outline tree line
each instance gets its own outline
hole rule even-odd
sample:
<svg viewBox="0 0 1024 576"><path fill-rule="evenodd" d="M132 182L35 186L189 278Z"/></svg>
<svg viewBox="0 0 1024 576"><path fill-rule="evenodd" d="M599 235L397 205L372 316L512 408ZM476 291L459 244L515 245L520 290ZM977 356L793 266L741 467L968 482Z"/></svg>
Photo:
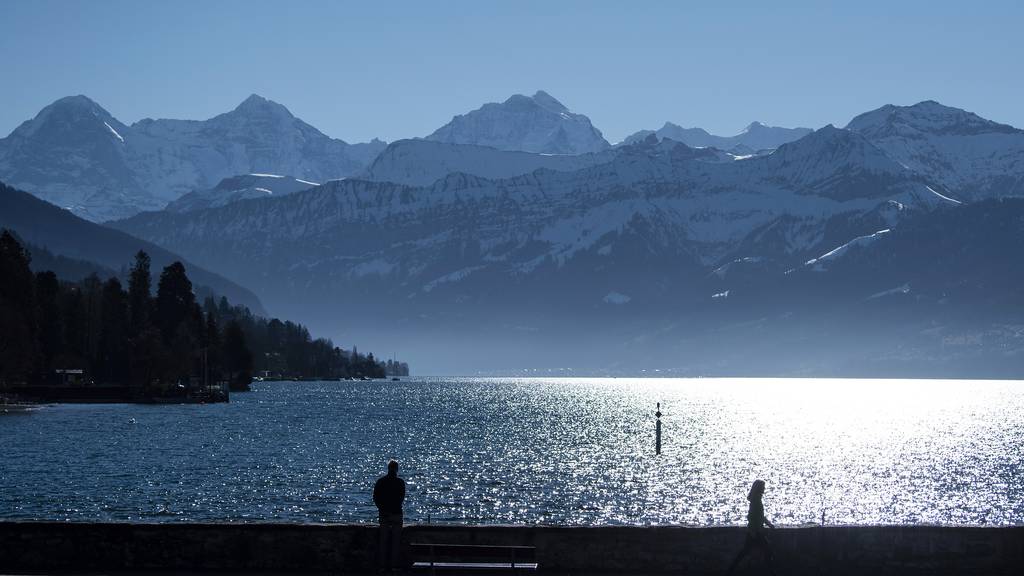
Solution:
<svg viewBox="0 0 1024 576"><path fill-rule="evenodd" d="M31 386L59 383L58 370L82 369L86 378L98 384L127 386L144 396L172 395L206 383L227 381L233 389L246 389L256 373L285 378L312 378L383 377L387 374L408 374L405 363L377 361L372 354L363 355L334 346L329 339L313 339L304 325L256 316L246 308L208 297L202 305L198 304L184 266L177 261L162 269L154 292L149 256L141 250L127 274L127 290L116 276L103 281L94 274L79 282L63 282L51 271L31 272L31 254L9 230L0 231L0 383Z"/></svg>

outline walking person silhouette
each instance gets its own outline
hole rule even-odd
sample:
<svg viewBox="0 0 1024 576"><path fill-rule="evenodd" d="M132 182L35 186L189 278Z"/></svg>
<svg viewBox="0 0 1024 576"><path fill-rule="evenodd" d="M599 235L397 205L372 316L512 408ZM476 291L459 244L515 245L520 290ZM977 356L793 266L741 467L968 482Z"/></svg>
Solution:
<svg viewBox="0 0 1024 576"><path fill-rule="evenodd" d="M400 560L401 533L403 525L403 511L402 507L406 492L406 484L398 475L399 463L393 459L388 462L388 470L386 475L381 477L376 481L373 492L373 499L379 513L378 566L380 571L401 569Z"/></svg>
<svg viewBox="0 0 1024 576"><path fill-rule="evenodd" d="M728 570L728 574L732 574L743 559L753 550L757 548L763 551L765 562L768 572L774 576L775 572L772 564L773 560L773 553L770 542L764 529L765 526L774 529L774 524L766 518L762 498L765 491L765 484L763 480L757 479L753 483L747 498L749 502L747 530L745 542L742 548L733 561Z"/></svg>

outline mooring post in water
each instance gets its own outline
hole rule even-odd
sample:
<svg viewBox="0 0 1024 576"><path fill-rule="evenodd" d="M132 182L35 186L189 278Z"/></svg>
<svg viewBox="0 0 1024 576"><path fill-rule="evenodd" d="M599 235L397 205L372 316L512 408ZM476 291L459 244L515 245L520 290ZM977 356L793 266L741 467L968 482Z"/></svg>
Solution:
<svg viewBox="0 0 1024 576"><path fill-rule="evenodd" d="M655 414L656 418L656 454L660 455L661 453L662 423L661 422L660 402L658 402L656 412Z"/></svg>

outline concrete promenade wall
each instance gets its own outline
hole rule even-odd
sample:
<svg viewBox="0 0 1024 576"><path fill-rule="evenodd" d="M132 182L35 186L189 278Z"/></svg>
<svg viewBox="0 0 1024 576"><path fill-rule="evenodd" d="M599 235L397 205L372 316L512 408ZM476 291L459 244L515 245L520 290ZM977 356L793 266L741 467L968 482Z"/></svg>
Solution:
<svg viewBox="0 0 1024 576"><path fill-rule="evenodd" d="M374 571L375 527L367 525L288 524L157 524L26 522L0 522L0 572L157 570L194 571L367 573ZM1024 527L857 526L853 527L782 528L772 532L777 571L782 574L1024 574ZM544 573L670 573L703 574L722 573L744 541L743 528L492 526L467 526L415 525L406 527L402 540L421 542L533 545ZM747 573L760 572L759 566L751 566Z"/></svg>

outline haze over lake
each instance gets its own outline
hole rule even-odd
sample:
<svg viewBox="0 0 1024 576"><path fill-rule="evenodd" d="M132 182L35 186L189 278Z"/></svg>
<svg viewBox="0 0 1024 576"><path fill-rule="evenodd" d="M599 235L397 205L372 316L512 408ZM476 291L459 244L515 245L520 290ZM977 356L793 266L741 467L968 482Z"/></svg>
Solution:
<svg viewBox="0 0 1024 576"><path fill-rule="evenodd" d="M1019 524L1024 514L1024 481L1020 474L1024 436L1024 385L1010 381L892 381L844 380L431 378L397 382L265 382L221 405L54 405L26 415L0 417L5 456L0 473L0 518L179 522L198 521L374 522L377 516L369 494L388 457L398 458L409 485L406 521L530 524L743 524L749 481L760 476L768 482L765 504L769 517L783 525L824 521L829 524ZM664 454L654 455L655 402L663 403Z"/></svg>

